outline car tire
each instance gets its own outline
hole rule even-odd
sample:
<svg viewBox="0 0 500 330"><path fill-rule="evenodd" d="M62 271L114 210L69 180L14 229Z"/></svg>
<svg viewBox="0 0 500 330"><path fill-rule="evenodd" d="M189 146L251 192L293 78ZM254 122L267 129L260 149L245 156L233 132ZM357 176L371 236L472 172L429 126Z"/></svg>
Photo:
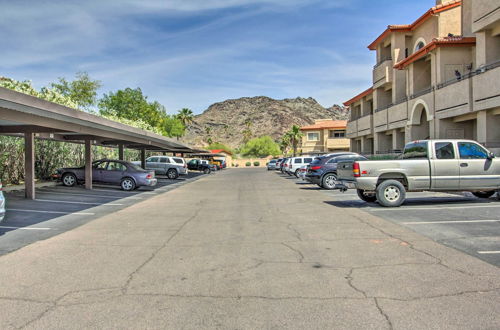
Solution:
<svg viewBox="0 0 500 330"><path fill-rule="evenodd" d="M372 203L376 202L377 198L375 193L365 193L364 190L360 189L357 189L357 193L359 198L364 201L368 203Z"/></svg>
<svg viewBox="0 0 500 330"><path fill-rule="evenodd" d="M76 185L77 183L77 178L74 174L70 173L67 173L63 175L61 180L64 186L72 187Z"/></svg>
<svg viewBox="0 0 500 330"><path fill-rule="evenodd" d="M203 171L204 174L210 174L211 170L207 168L206 167Z"/></svg>
<svg viewBox="0 0 500 330"><path fill-rule="evenodd" d="M330 190L334 190L336 186L336 185L335 181L337 180L337 176L333 173L327 173L329 174L324 175L322 180L321 185L324 189Z"/></svg>
<svg viewBox="0 0 500 330"><path fill-rule="evenodd" d="M126 177L121 180L121 184L120 185L122 190L127 191L131 191L135 190L136 186L136 185L135 181L131 178L130 177Z"/></svg>
<svg viewBox="0 0 500 330"><path fill-rule="evenodd" d="M166 174L169 179L174 180L178 178L179 176L178 171L172 168L168 170Z"/></svg>
<svg viewBox="0 0 500 330"><path fill-rule="evenodd" d="M494 195L495 193L495 191L482 191L478 192L472 192L473 195L479 198L488 198Z"/></svg>
<svg viewBox="0 0 500 330"><path fill-rule="evenodd" d="M399 207L405 200L406 196L406 192L405 188L402 183L396 180L386 180L379 184L376 189L376 198L379 204L385 207Z"/></svg>
<svg viewBox="0 0 500 330"><path fill-rule="evenodd" d="M297 169L294 174L298 179L299 177L300 169Z"/></svg>

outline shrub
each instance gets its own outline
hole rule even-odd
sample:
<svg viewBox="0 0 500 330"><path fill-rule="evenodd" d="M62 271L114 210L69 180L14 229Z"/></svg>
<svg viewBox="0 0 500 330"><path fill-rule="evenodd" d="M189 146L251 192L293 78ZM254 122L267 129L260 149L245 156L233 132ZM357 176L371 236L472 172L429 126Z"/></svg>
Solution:
<svg viewBox="0 0 500 330"><path fill-rule="evenodd" d="M235 163L235 167L239 167L239 166L238 162L236 165Z"/></svg>
<svg viewBox="0 0 500 330"><path fill-rule="evenodd" d="M246 162L245 166L247 166L247 167L251 166L251 162Z"/></svg>
<svg viewBox="0 0 500 330"><path fill-rule="evenodd" d="M256 161L253 163L255 167L256 167L260 166L260 162L258 161Z"/></svg>

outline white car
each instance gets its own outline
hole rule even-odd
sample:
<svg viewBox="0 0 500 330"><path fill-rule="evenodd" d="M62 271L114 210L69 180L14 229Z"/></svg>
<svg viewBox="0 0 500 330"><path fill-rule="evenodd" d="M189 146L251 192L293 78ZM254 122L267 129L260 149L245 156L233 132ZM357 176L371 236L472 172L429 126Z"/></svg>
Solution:
<svg viewBox="0 0 500 330"><path fill-rule="evenodd" d="M5 199L2 190L2 184L0 181L0 221L1 223L4 219L5 213Z"/></svg>
<svg viewBox="0 0 500 330"><path fill-rule="evenodd" d="M299 176L300 168L305 165L308 165L313 161L314 157L310 156L303 156L299 157L294 157L289 160L289 165L287 168L287 173L290 175L294 175L298 178Z"/></svg>

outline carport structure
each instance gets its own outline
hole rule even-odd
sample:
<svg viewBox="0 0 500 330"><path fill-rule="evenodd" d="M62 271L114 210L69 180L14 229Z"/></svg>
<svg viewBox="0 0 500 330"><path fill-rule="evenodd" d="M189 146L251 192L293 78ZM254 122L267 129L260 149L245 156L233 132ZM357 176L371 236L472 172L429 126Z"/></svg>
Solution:
<svg viewBox="0 0 500 330"><path fill-rule="evenodd" d="M119 159L123 160L125 148L140 150L142 166L144 169L146 151L182 153L198 152L191 148L172 139L110 120L98 116L50 102L25 94L0 87L0 134L18 136L24 136L25 144L25 198L35 199L35 138L85 144L85 185L86 189L92 189L92 154L91 150L92 144L119 148Z"/></svg>

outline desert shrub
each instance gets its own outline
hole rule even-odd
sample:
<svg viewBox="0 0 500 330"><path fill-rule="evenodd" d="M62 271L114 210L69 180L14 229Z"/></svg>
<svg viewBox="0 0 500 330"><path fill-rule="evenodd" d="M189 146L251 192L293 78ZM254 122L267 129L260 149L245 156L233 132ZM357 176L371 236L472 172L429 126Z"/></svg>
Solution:
<svg viewBox="0 0 500 330"><path fill-rule="evenodd" d="M245 166L247 166L247 167L251 166L251 162L246 162Z"/></svg>
<svg viewBox="0 0 500 330"><path fill-rule="evenodd" d="M256 161L253 163L255 167L256 167L260 166L260 162L258 161Z"/></svg>

